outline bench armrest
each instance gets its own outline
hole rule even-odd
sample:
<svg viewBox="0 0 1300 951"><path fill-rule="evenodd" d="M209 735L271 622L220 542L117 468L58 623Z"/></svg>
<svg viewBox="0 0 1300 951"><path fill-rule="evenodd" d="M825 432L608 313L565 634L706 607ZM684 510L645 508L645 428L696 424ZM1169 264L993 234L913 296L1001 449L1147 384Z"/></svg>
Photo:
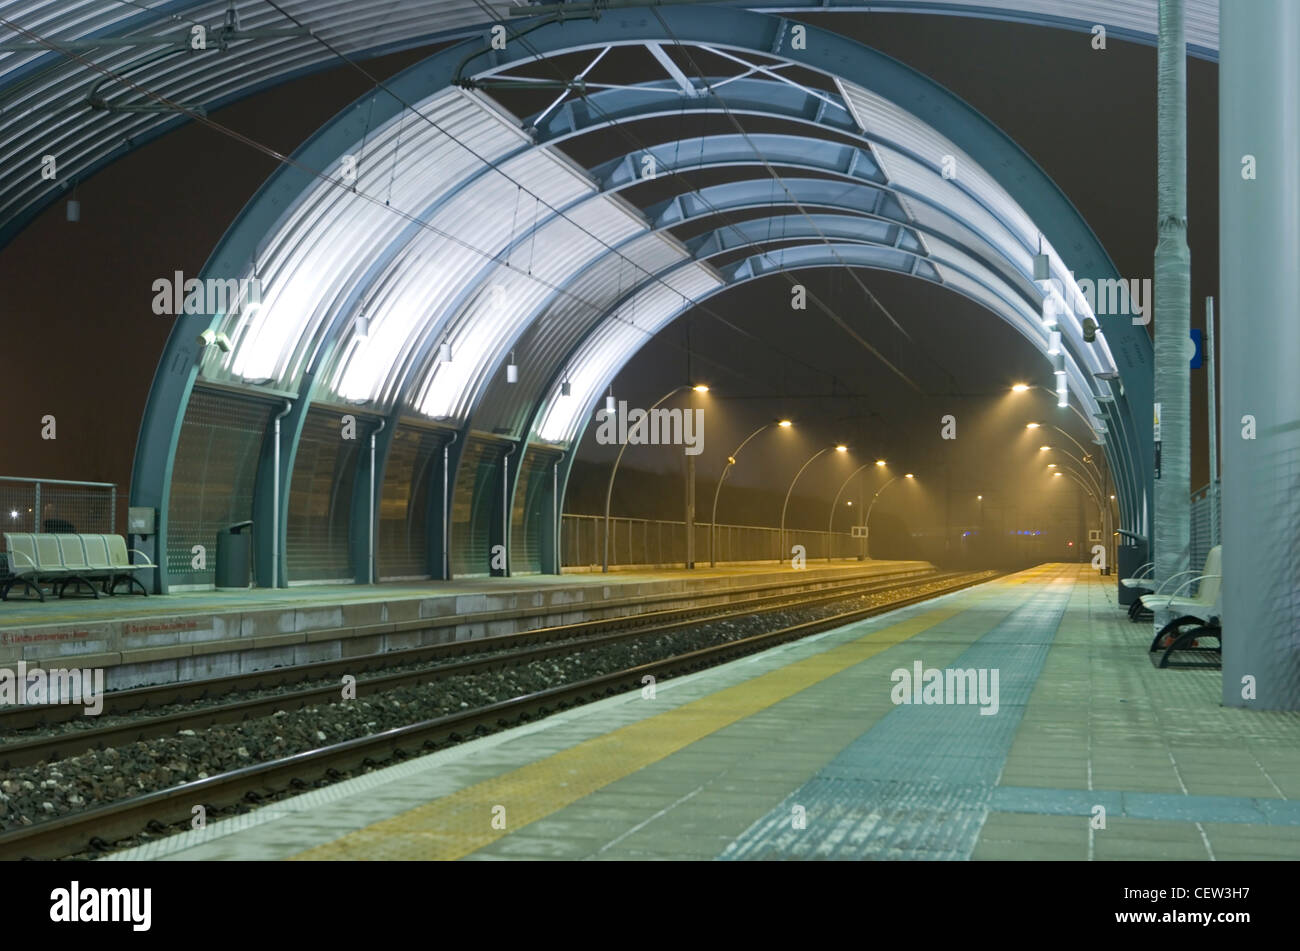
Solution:
<svg viewBox="0 0 1300 951"><path fill-rule="evenodd" d="M135 566L137 567L157 567L157 566L146 553L136 549L129 549L127 554L135 554L139 555L145 559L144 563Z"/></svg>
<svg viewBox="0 0 1300 951"><path fill-rule="evenodd" d="M1210 575L1203 575L1192 578L1185 582L1176 589L1171 596L1171 598L1176 597L1183 591L1188 588L1193 584L1202 580L1213 578L1221 578L1221 574L1212 574Z"/></svg>
<svg viewBox="0 0 1300 951"><path fill-rule="evenodd" d="M39 567L33 559L24 552L16 550L9 550L4 552L9 560L9 567L11 571L15 567L12 563L12 559L16 556L23 558L27 563L26 567L37 568Z"/></svg>
<svg viewBox="0 0 1300 951"><path fill-rule="evenodd" d="M1154 562L1149 562L1140 566L1131 577L1135 580L1147 577L1148 576L1144 572L1154 575Z"/></svg>
<svg viewBox="0 0 1300 951"><path fill-rule="evenodd" d="M1178 573L1166 579L1153 593L1158 594L1162 593L1170 583L1179 578L1186 576L1195 574L1194 570L1186 570Z"/></svg>

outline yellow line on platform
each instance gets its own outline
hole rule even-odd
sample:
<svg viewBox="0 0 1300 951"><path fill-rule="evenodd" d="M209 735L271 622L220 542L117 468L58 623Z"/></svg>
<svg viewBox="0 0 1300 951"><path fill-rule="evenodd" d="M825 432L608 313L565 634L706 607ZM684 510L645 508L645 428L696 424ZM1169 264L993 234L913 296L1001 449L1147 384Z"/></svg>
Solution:
<svg viewBox="0 0 1300 951"><path fill-rule="evenodd" d="M534 763L517 768L292 856L292 860L376 859L447 860L463 857L707 736L760 711L951 618L967 608L945 607L878 629L854 641L804 659L668 711L583 742Z"/></svg>

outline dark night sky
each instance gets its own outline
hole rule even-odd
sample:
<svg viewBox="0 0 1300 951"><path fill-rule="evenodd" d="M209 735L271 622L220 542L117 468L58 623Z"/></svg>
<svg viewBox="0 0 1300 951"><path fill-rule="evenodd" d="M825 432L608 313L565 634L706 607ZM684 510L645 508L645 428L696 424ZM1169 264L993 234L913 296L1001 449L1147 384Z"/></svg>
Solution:
<svg viewBox="0 0 1300 951"><path fill-rule="evenodd" d="M690 375L713 384L701 475L712 478L726 452L754 427L779 414L797 419L801 447L732 473L736 483L782 487L807 454L831 440L849 440L863 461L880 453L920 471L947 471L955 497L963 499L994 485L1010 495L1041 475L1022 421L1058 412L1045 393L1030 412L1007 403L1006 386L1020 378L1051 385L1045 364L1019 336L978 306L941 288L873 271L858 274L916 343L903 341L845 274L824 270L801 275L810 288L918 383L924 394L909 387L813 308L792 318L785 279L769 277L713 298L708 306L745 330L738 334L704 313L687 314L644 348L614 383L619 396L643 407ZM195 274L240 208L272 170L271 159L206 128L189 125L145 147L78 186L82 222L67 224L60 201L0 253L7 379L12 381L0 430L4 474L129 482L134 445L152 374L169 329L168 319L150 313L151 282L176 270ZM1061 187L1099 236L1123 276L1151 277L1155 241L1155 50L1112 40L1107 51L1092 51L1088 35L958 17L875 14L808 18L905 61L967 100L1023 147ZM1203 298L1217 293L1217 103L1215 66L1192 59L1189 63L1189 212L1193 275L1193 326L1203 326ZM344 67L287 84L216 113L217 121L286 153L367 88L363 78ZM1207 481L1203 371L1193 373L1193 487ZM680 471L680 456L630 449L625 465ZM367 68L388 77L428 53L429 49L376 59ZM937 445L938 417L951 411L962 421L957 444ZM807 490L833 492L841 477L829 463L820 481L810 473ZM40 440L38 419L48 412L58 417L58 440ZM580 458L599 461L606 455L589 437Z"/></svg>

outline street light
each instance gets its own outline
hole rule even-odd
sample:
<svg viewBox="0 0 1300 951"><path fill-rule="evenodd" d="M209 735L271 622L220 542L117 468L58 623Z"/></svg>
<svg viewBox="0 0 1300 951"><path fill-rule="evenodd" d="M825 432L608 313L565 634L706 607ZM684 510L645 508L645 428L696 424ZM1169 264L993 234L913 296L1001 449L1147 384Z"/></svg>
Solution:
<svg viewBox="0 0 1300 951"><path fill-rule="evenodd" d="M1103 481L1099 473L1094 471L1097 467L1093 461L1091 454L1086 454L1081 458L1060 447L1045 447L1079 464L1080 472L1086 475L1099 494L1103 494ZM1055 464L1049 464L1048 468L1056 468ZM1090 463L1094 469L1087 468Z"/></svg>
<svg viewBox="0 0 1300 951"><path fill-rule="evenodd" d="M1010 388L1014 393L1022 393L1032 389L1040 390L1057 398L1057 406L1061 408L1069 408L1090 428L1094 428L1094 424L1076 407L1068 401L1068 390L1065 402L1061 402L1063 392L1059 389L1052 389L1039 385L1031 385L1023 383L1017 383Z"/></svg>
<svg viewBox="0 0 1300 951"><path fill-rule="evenodd" d="M1079 464L1079 468L1069 465L1063 465L1053 474L1058 475L1065 474L1082 487L1098 506L1102 534L1107 543L1108 559L1112 554L1111 544L1115 535L1113 528L1111 513L1109 507L1104 505L1101 500L1107 495L1103 478L1104 473L1099 474L1087 468L1086 463L1067 451L1056 448L1055 450L1071 461ZM1113 502L1117 496L1112 494L1108 496ZM1085 454L1085 460L1091 461L1091 457ZM1098 468L1094 462L1093 469ZM1109 563L1105 571L1109 571Z"/></svg>
<svg viewBox="0 0 1300 951"><path fill-rule="evenodd" d="M813 461L825 453L833 449L838 453L847 453L847 446L840 444L833 446L827 446L817 452L802 465L789 485L783 504L778 539L778 562L784 561L785 554L784 540L785 542L784 528L789 499L798 479Z"/></svg>
<svg viewBox="0 0 1300 951"><path fill-rule="evenodd" d="M1075 446L1079 448L1083 458L1079 460L1082 464L1092 464L1099 474L1100 470L1093 459L1093 454L1080 443L1069 433L1060 427L1053 424L1051 427L1071 441Z"/></svg>
<svg viewBox="0 0 1300 951"><path fill-rule="evenodd" d="M866 541L867 557L870 558L869 546L870 542L869 529L869 522L871 513L877 500L882 492L891 484L899 478L895 476L882 485L877 491L873 497L864 519L864 527L866 527L868 533ZM910 480L914 478L913 474L909 473L903 477Z"/></svg>
<svg viewBox="0 0 1300 951"><path fill-rule="evenodd" d="M604 529L604 541L602 561L602 572L608 573L609 561L610 533L610 509L614 482L620 463L628 444L625 440L621 446L612 467L607 486L603 523ZM653 410L675 395L688 389L703 393L708 392L708 387L702 384L697 385L684 385L676 387L665 394L649 408ZM645 421L650 420L649 412L646 413ZM637 425L649 424L644 422Z"/></svg>
<svg viewBox="0 0 1300 951"><path fill-rule="evenodd" d="M884 467L886 464L884 460L878 460L874 463L867 463L855 470L841 485L834 498L831 508L827 534L828 542L828 562L832 561L833 556L832 543L833 522L838 501L843 491L857 475L873 465L877 467ZM847 504L852 507L851 499Z"/></svg>
<svg viewBox="0 0 1300 951"><path fill-rule="evenodd" d="M1103 534L1107 541L1107 558L1110 552L1110 543L1113 539L1113 535L1106 534L1109 530L1109 523L1108 513L1091 485L1076 475L1073 469L1069 469L1063 472L1059 470L1053 473L1054 478L1065 475L1082 488L1098 507L1100 520Z"/></svg>
<svg viewBox="0 0 1300 951"><path fill-rule="evenodd" d="M787 419L766 423L757 429L743 440L739 446L727 457L727 462L716 486L710 523L710 567L716 567L715 541L716 537L716 514L721 488L732 466L736 464L736 457L748 442L767 429L774 425L784 429L792 428L793 422Z"/></svg>
<svg viewBox="0 0 1300 951"><path fill-rule="evenodd" d="M1032 388L1057 396L1058 400L1057 405L1061 407L1067 407L1078 416L1093 435L1094 442L1103 447L1105 446L1106 430L1103 417L1099 415L1095 418L1101 422L1094 422L1077 407L1068 401L1068 391L1052 390L1042 386L1017 383L1010 388L1016 393L1022 393ZM1075 439L1059 427L1053 426L1077 445L1086 458L1089 453ZM1097 469L1098 479L1108 485L1111 474ZM1097 373L1099 379L1113 381L1116 377ZM1098 403L1113 402L1113 398L1098 396ZM1058 372L1058 381L1062 379ZM1035 425L1027 428L1037 428Z"/></svg>

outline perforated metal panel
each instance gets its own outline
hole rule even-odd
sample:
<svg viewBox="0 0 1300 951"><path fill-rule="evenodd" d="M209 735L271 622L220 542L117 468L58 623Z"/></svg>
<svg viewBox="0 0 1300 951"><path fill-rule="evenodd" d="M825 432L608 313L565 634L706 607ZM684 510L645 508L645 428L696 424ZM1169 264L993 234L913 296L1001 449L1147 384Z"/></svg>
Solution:
<svg viewBox="0 0 1300 951"><path fill-rule="evenodd" d="M349 546L351 509L359 454L372 426L358 416L355 430L356 438L345 439L340 413L332 410L314 409L307 414L297 452L289 496L286 538L286 568L288 581L338 581L355 579Z"/></svg>
<svg viewBox="0 0 1300 951"><path fill-rule="evenodd" d="M452 517L451 565L454 576L482 576L490 573L490 540L493 534L493 521L501 519L495 504L499 498L500 461L508 447L502 443L472 436L464 449L452 501Z"/></svg>
<svg viewBox="0 0 1300 951"><path fill-rule="evenodd" d="M441 463L440 449L449 437L443 433L411 428L399 428L394 435L385 468L379 516L377 561L382 580L429 577L428 548L429 482L437 475Z"/></svg>
<svg viewBox="0 0 1300 951"><path fill-rule="evenodd" d="M214 580L216 534L226 526L252 518L254 488L259 457L272 411L271 404L231 393L194 389L188 404L175 455L169 505L166 559L172 585L211 584ZM204 546L201 570L195 567L195 545Z"/></svg>
<svg viewBox="0 0 1300 951"><path fill-rule="evenodd" d="M551 504L552 466L561 457L558 452L533 447L527 451L513 501L510 555L511 572L517 574L539 573L542 569L542 553L547 521L551 516Z"/></svg>
<svg viewBox="0 0 1300 951"><path fill-rule="evenodd" d="M1189 568L1199 570L1204 563L1210 549L1216 543L1215 539L1219 538L1219 525L1211 522L1212 501L1210 497L1211 486L1207 485L1191 493L1191 510ZM1215 509L1216 517L1221 509Z"/></svg>

